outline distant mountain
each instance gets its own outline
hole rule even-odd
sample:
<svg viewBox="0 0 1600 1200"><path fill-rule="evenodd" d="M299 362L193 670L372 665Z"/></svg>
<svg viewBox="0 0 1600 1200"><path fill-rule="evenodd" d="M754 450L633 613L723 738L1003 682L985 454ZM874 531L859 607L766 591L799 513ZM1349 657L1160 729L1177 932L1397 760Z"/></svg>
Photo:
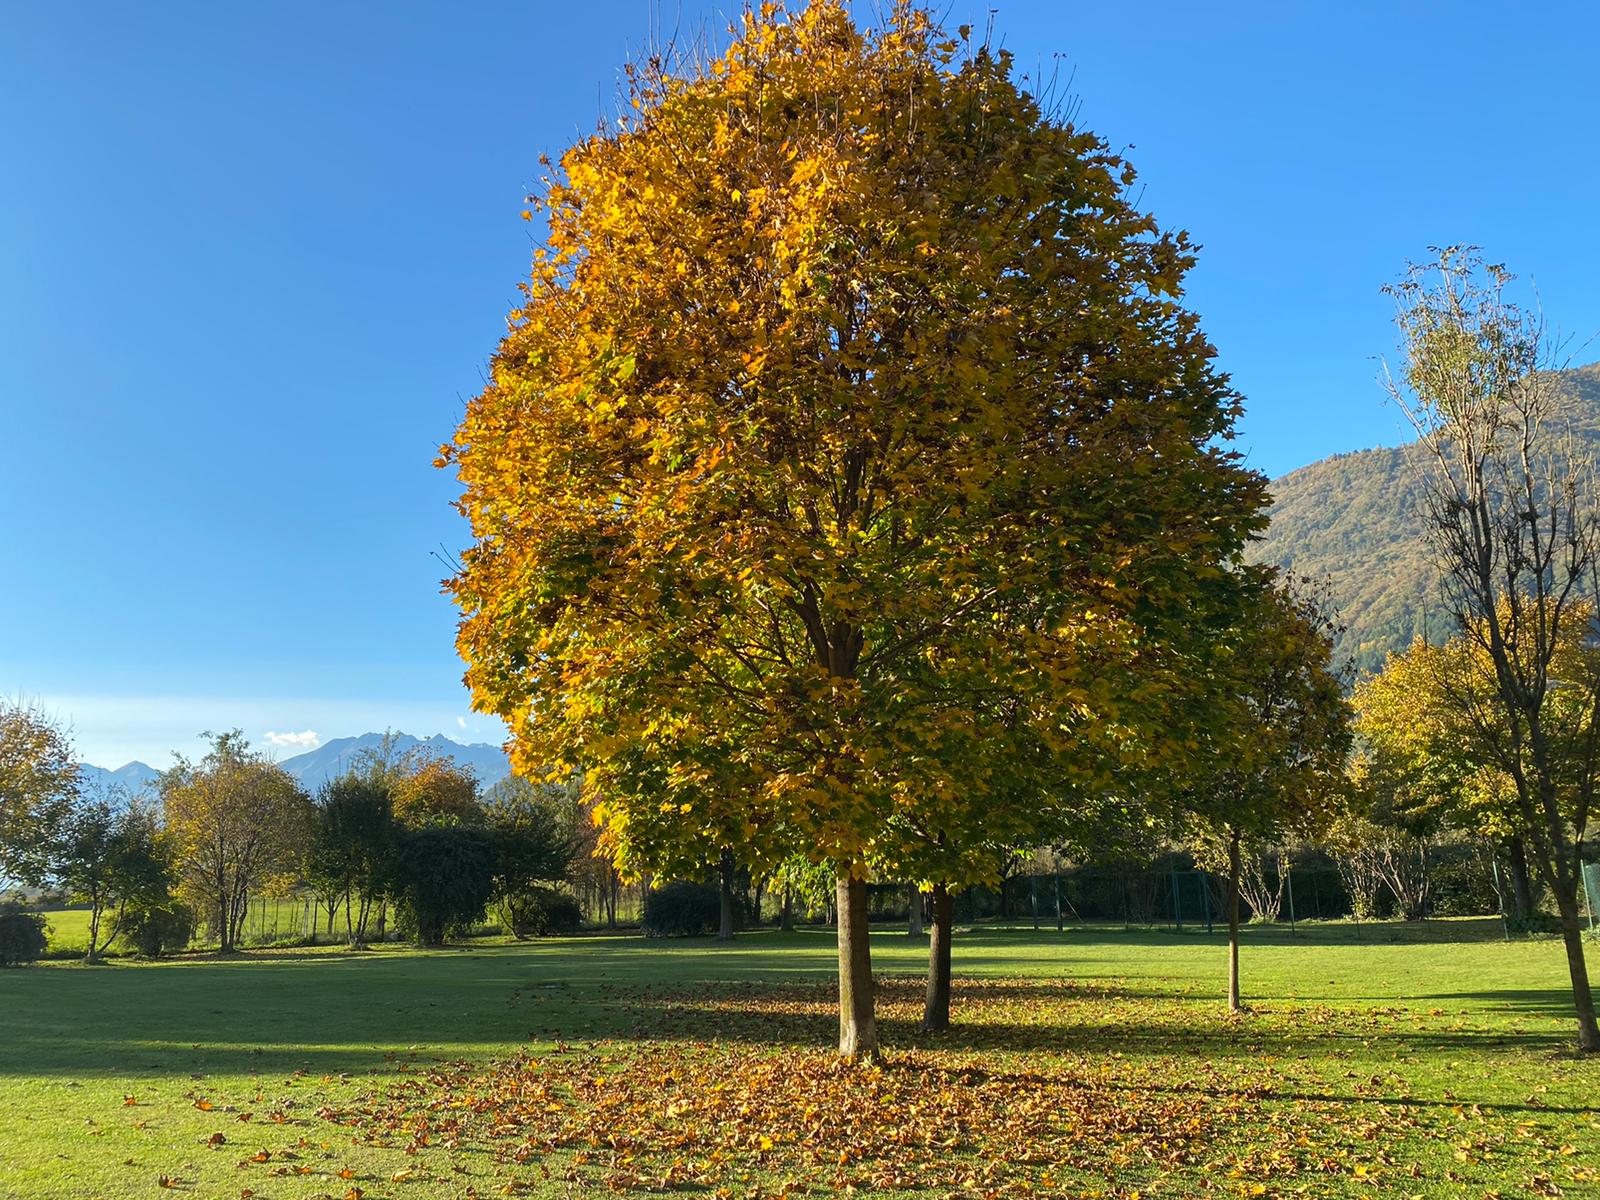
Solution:
<svg viewBox="0 0 1600 1200"><path fill-rule="evenodd" d="M1333 456L1290 473L1272 483L1271 525L1254 547L1251 558L1327 581L1339 619L1347 628L1340 648L1363 673L1380 670L1388 652L1408 646L1419 632L1436 639L1452 631L1441 600L1437 574L1423 540L1421 483L1413 445L1369 450ZM1562 396L1561 423L1600 451L1600 367L1599 363L1559 373Z"/></svg>
<svg viewBox="0 0 1600 1200"><path fill-rule="evenodd" d="M391 750L397 757L420 747L472 769L484 791L510 774L509 761L501 747L482 743L460 744L439 734L424 739L405 734L391 735ZM363 752L381 748L385 734L367 733L359 736L334 739L314 750L279 762L307 790L313 791L323 783L346 772ZM134 795L153 787L162 773L137 760L114 770L83 763L78 765L86 791L115 797L124 792Z"/></svg>
<svg viewBox="0 0 1600 1200"><path fill-rule="evenodd" d="M80 779L88 792L103 795L114 795L120 792L136 795L150 787L159 779L160 772L140 761L133 761L112 770L80 762Z"/></svg>
<svg viewBox="0 0 1600 1200"><path fill-rule="evenodd" d="M391 750L397 757L421 747L443 758L448 758L474 771L482 788L486 790L510 774L510 763L501 747L483 743L461 744L439 735L421 739L402 733L390 735ZM311 751L283 760L279 764L309 790L313 790L328 780L346 772L363 753L376 750L382 746L385 734L367 733L359 736L334 739Z"/></svg>

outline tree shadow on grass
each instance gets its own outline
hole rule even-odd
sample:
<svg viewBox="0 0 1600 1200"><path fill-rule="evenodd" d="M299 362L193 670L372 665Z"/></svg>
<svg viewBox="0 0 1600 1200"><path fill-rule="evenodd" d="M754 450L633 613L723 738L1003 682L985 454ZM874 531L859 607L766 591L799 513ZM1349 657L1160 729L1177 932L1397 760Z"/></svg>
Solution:
<svg viewBox="0 0 1600 1200"><path fill-rule="evenodd" d="M1544 989L1509 989L1448 993L1435 993L1419 998L1430 1001L1468 1002L1492 1008L1557 1019L1575 1017L1576 1013L1572 989L1559 987Z"/></svg>
<svg viewBox="0 0 1600 1200"><path fill-rule="evenodd" d="M143 1078L161 1074L331 1074L395 1069L396 1059L487 1058L529 1043L713 1041L826 1049L836 1034L834 949L827 931L798 934L757 934L715 951L704 941L670 944L623 938L589 941L577 953L566 943L470 944L429 953L291 947L96 972L41 968L0 977L0 1076ZM1166 987L1016 977L957 980L954 1030L934 1038L919 1031L923 980L908 974L881 978L881 1016L886 1044L1016 1054L1122 1055L1151 1061L1193 1056L1241 1065L1261 1055L1344 1054L1371 1040L1384 1054L1497 1053L1565 1048L1564 1029L1445 1028L1411 1010L1271 1005L1257 1018L1230 1021L1210 995ZM1499 1002L1540 1018L1568 1016L1571 998L1557 988L1416 998ZM1016 970L1019 961L1002 953L1013 935L989 930L972 935L963 970ZM1062 970L1085 966L1082 939L1065 948Z"/></svg>
<svg viewBox="0 0 1600 1200"><path fill-rule="evenodd" d="M1182 1083L1154 1084L1126 1084L1101 1082L1097 1085L1109 1091L1147 1091L1173 1095L1203 1095L1214 1099L1263 1100L1354 1106L1373 1105L1455 1110L1473 1102L1456 1098L1428 1097L1390 1092L1377 1092L1365 1095L1313 1090L1300 1088L1276 1089L1264 1094L1248 1089L1233 1089ZM1564 1105L1510 1102L1480 1105L1479 1107L1499 1112L1566 1114L1600 1114L1600 1105Z"/></svg>
<svg viewBox="0 0 1600 1200"><path fill-rule="evenodd" d="M1336 1056L1380 1042L1396 1055L1560 1049L1566 1040L1554 1031L1444 1027L1407 1009L1333 1009L1322 1006L1275 1006L1248 1017L1229 1017L1218 1002L1178 996L1162 990L1056 980L957 980L953 987L954 1020L951 1029L932 1035L920 1029L923 980L895 976L878 981L878 1022L886 1045L909 1047L924 1046L981 1053L1102 1055L1115 1052L1134 1058L1194 1057L1255 1063L1264 1056ZM628 1021L626 1040L727 1042L794 1047L829 1045L836 1026L836 985L821 982L769 985L709 984L690 990L671 988L601 988L595 1002Z"/></svg>

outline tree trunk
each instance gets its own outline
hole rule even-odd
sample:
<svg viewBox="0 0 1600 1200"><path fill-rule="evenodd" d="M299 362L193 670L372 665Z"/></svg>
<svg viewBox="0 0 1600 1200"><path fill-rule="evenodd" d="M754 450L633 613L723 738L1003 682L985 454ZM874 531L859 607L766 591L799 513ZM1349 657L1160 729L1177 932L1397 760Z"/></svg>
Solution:
<svg viewBox="0 0 1600 1200"><path fill-rule="evenodd" d="M1576 886L1567 887L1567 880L1558 875L1553 887L1560 916L1578 1026L1578 1049L1587 1053L1600 1052L1600 1028L1597 1024L1596 1012L1584 954L1582 922L1579 911Z"/></svg>
<svg viewBox="0 0 1600 1200"><path fill-rule="evenodd" d="M794 923L792 897L792 888L786 884L784 888L780 918L780 930L784 932L792 932L794 928Z"/></svg>
<svg viewBox="0 0 1600 1200"><path fill-rule="evenodd" d="M1231 832L1229 840L1229 878L1228 915L1229 939L1228 1006L1230 1012L1242 1012L1239 981L1240 850L1240 834L1236 828Z"/></svg>
<svg viewBox="0 0 1600 1200"><path fill-rule="evenodd" d="M935 883L931 893L931 930L929 948L929 970L924 1012L923 1031L936 1032L948 1029L950 1022L951 970L951 940L953 921L953 899L945 883Z"/></svg>
<svg viewBox="0 0 1600 1200"><path fill-rule="evenodd" d="M90 904L88 942L84 960L89 963L96 963L99 958L99 933L103 910L103 902L98 894L92 892L90 898Z"/></svg>
<svg viewBox="0 0 1600 1200"><path fill-rule="evenodd" d="M917 885L912 884L908 886L908 936L919 939L923 934L923 902L921 890Z"/></svg>
<svg viewBox="0 0 1600 1200"><path fill-rule="evenodd" d="M1526 923L1534 913L1534 901L1525 843L1522 837L1518 835L1508 839L1506 846L1509 873L1511 877L1514 910L1514 914Z"/></svg>
<svg viewBox="0 0 1600 1200"><path fill-rule="evenodd" d="M879 1056L869 939L866 882L852 874L848 866L841 866L837 886L837 938L839 962L839 1054L846 1061L874 1060Z"/></svg>
<svg viewBox="0 0 1600 1200"><path fill-rule="evenodd" d="M734 867L732 853L726 850L722 854L720 864L720 920L718 941L731 941L734 937L734 894L733 881Z"/></svg>

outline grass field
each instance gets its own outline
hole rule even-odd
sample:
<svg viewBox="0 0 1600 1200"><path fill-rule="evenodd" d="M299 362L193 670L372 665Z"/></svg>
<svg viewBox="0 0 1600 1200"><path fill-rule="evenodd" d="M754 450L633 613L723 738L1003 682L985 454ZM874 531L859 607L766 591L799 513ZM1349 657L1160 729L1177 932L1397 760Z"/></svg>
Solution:
<svg viewBox="0 0 1600 1200"><path fill-rule="evenodd" d="M251 904L243 938L246 945L269 945L278 941L303 940L306 928L307 914L305 902L297 899L257 901ZM89 913L85 907L52 911L47 914L50 955L82 954L88 935ZM324 940L333 941L343 931L342 914L335 923L337 932L333 937L326 934L326 914L319 911L316 918ZM113 953L123 953L123 947L113 946Z"/></svg>
<svg viewBox="0 0 1600 1200"><path fill-rule="evenodd" d="M874 934L889 1060L881 1070L843 1069L831 1063L833 942L825 930L745 935L732 945L605 938L475 944L442 952L290 950L156 964L52 964L0 973L0 1198L198 1196L292 1200L573 1195L588 1191L690 1190L709 1195L868 1193L1008 1195L1600 1196L1600 1063L1573 1057L1559 942L1502 942L1496 923L1457 921L1419 927L1335 925L1247 930L1243 978L1256 1012L1230 1019L1220 1007L1221 937L1116 929L962 931L957 939L956 1031L935 1039L915 1032L924 944L887 929Z"/></svg>

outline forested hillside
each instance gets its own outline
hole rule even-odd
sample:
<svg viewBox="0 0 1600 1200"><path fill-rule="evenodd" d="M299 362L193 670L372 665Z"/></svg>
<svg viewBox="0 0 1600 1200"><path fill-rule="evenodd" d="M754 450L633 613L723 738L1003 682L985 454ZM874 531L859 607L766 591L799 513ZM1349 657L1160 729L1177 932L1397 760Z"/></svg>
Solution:
<svg viewBox="0 0 1600 1200"><path fill-rule="evenodd" d="M1256 546L1253 557L1327 582L1341 622L1348 627L1341 650L1352 656L1359 672L1377 671L1389 650L1405 647L1421 631L1435 638L1450 631L1435 572L1422 540L1420 467L1410 446L1361 451L1327 458L1275 480L1270 527ZM1566 399L1564 422L1594 445L1600 445L1600 362L1560 373L1560 382Z"/></svg>

